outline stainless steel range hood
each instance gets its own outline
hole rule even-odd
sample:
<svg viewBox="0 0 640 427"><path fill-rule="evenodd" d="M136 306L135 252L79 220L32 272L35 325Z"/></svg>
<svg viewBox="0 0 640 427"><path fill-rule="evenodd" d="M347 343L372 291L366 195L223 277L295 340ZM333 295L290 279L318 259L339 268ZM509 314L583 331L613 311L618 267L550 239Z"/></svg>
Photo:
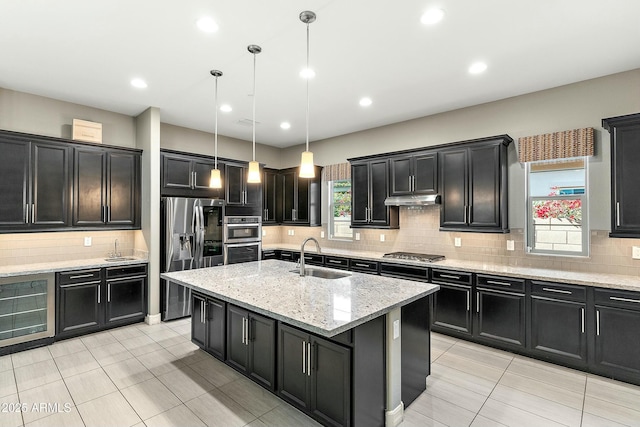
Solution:
<svg viewBox="0 0 640 427"><path fill-rule="evenodd" d="M441 195L407 195L405 196L395 196L386 198L384 202L386 206L421 206L439 204L441 203Z"/></svg>

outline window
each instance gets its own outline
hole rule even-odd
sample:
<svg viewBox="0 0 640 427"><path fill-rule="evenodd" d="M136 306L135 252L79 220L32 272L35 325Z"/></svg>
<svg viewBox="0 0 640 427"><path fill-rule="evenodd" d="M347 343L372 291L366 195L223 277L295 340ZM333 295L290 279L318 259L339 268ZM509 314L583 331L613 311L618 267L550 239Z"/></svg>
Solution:
<svg viewBox="0 0 640 427"><path fill-rule="evenodd" d="M526 163L527 185L527 221L526 240L527 252L535 254L559 255L568 256L589 256L589 233L588 224L587 171L588 159L583 158L551 162L542 162Z"/></svg>
<svg viewBox="0 0 640 427"><path fill-rule="evenodd" d="M334 181L328 181L329 207L329 239L336 240L352 240L352 231L350 227L351 221L351 180L336 180Z"/></svg>

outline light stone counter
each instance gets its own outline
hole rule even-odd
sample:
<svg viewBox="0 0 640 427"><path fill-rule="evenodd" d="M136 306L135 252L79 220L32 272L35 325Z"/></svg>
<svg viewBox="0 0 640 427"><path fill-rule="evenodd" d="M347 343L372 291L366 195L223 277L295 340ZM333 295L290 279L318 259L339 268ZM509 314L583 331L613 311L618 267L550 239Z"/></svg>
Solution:
<svg viewBox="0 0 640 427"><path fill-rule="evenodd" d="M349 276L337 279L324 279L310 276L300 277L298 273L291 272L296 265L286 261L268 260L161 274L162 278L173 281L208 295L323 336L331 337L435 292L440 288L436 285L354 272L348 272ZM333 270L328 268L317 267L322 269Z"/></svg>
<svg viewBox="0 0 640 427"><path fill-rule="evenodd" d="M25 264L21 264L9 266L0 266L0 278L11 277L36 274L78 270L94 268L98 268L147 263L149 259L138 257L126 257L131 259L112 261L108 261L104 258L84 259L65 261L41 263Z"/></svg>
<svg viewBox="0 0 640 427"><path fill-rule="evenodd" d="M529 279L607 288L628 290L640 292L640 277L634 276L596 273L574 272L551 269L546 269L485 263L472 261L452 260L448 259L431 263L383 258L383 253L341 250L328 248L321 251L322 254L357 258L409 265L428 266L434 268L513 277ZM279 244L275 245L264 245L262 250L276 249L300 251L299 245ZM307 254L315 251L306 249Z"/></svg>

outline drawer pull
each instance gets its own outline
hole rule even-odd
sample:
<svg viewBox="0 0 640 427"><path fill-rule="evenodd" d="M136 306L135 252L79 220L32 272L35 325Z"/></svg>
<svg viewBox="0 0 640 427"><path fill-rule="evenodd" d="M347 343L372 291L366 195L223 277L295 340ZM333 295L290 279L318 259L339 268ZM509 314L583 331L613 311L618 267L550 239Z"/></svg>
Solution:
<svg viewBox="0 0 640 427"><path fill-rule="evenodd" d="M326 260L330 263L337 264L341 264L341 261L335 260Z"/></svg>
<svg viewBox="0 0 640 427"><path fill-rule="evenodd" d="M358 267L364 267L369 268L370 266L370 264L355 263L354 265Z"/></svg>
<svg viewBox="0 0 640 427"><path fill-rule="evenodd" d="M70 276L69 279L76 279L85 278L94 277L94 274L84 274L80 275Z"/></svg>
<svg viewBox="0 0 640 427"><path fill-rule="evenodd" d="M457 280L460 280L460 276L451 275L447 274L440 274L440 278L445 278Z"/></svg>
<svg viewBox="0 0 640 427"><path fill-rule="evenodd" d="M512 284L510 283L497 281L491 280L487 280L486 283L488 284L504 286L512 286Z"/></svg>
<svg viewBox="0 0 640 427"><path fill-rule="evenodd" d="M610 296L610 300L616 301L629 302L636 303L640 303L640 300L631 299L627 298L620 297Z"/></svg>
<svg viewBox="0 0 640 427"><path fill-rule="evenodd" d="M573 293L570 291L562 290L558 289L548 288L542 288L543 292L544 291L557 293L570 295Z"/></svg>

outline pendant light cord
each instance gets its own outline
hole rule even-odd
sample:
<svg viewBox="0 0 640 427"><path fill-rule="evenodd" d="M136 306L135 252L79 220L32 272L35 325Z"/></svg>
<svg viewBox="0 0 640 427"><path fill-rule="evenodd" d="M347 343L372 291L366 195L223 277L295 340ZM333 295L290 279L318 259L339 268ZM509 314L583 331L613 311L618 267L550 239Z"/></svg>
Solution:
<svg viewBox="0 0 640 427"><path fill-rule="evenodd" d="M309 151L309 111L310 107L309 96L309 82L311 76L307 75L306 84L306 95L307 99L306 114L306 151ZM309 66L309 23L307 23L307 56L306 61L307 73L311 72L310 71Z"/></svg>
<svg viewBox="0 0 640 427"><path fill-rule="evenodd" d="M256 53L253 53L253 63L254 61L253 68L253 105L253 134L252 138L253 142L252 147L252 160L255 161L255 133L256 123L255 119L256 97Z"/></svg>
<svg viewBox="0 0 640 427"><path fill-rule="evenodd" d="M214 140L214 151L215 155L214 160L214 169L218 169L217 162L218 140L218 76L215 76L215 117Z"/></svg>

